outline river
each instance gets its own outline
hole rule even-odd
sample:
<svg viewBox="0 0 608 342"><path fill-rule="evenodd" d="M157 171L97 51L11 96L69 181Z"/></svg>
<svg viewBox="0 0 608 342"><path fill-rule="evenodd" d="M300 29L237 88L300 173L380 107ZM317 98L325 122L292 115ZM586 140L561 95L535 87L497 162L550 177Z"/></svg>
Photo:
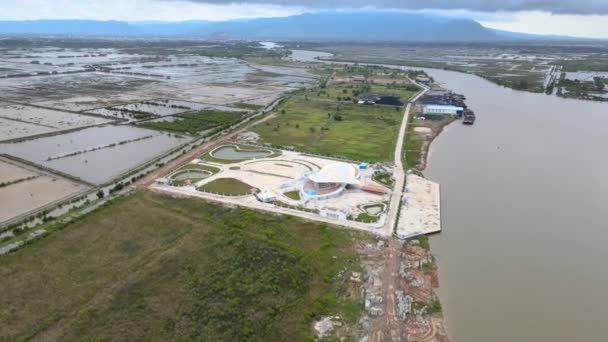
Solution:
<svg viewBox="0 0 608 342"><path fill-rule="evenodd" d="M608 272L603 271L608 257L608 226L604 221L604 211L608 206L608 187L604 177L608 172L608 161L604 156L608 141L608 104L582 101L516 91L501 87L475 76L435 69L431 74L448 88L467 96L467 104L477 112L478 119L472 128L457 123L447 128L432 145L427 177L442 184L442 233L431 238L432 249L439 262L441 285L439 294L446 313L448 328L453 341L509 341L597 341L605 339L604 323L608 322Z"/></svg>
<svg viewBox="0 0 608 342"><path fill-rule="evenodd" d="M442 187L442 233L431 237L432 250L439 263L440 283L439 295L443 306L452 342L536 342L605 341L604 324L608 322L608 276L604 263L608 258L608 225L604 221L604 211L608 206L608 161L605 150L608 145L608 104L567 99L506 89L476 76L442 70L426 69L444 86L467 96L467 103L477 114L477 121L473 127L464 126L457 122L447 127L432 145L428 167L425 173L429 179L440 182Z"/></svg>

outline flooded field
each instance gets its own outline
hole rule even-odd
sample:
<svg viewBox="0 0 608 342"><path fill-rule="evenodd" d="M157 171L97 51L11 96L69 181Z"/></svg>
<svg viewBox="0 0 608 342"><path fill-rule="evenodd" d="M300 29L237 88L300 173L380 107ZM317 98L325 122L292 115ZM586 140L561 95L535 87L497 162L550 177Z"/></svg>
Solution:
<svg viewBox="0 0 608 342"><path fill-rule="evenodd" d="M588 81L592 81L596 77L604 78L608 78L608 72L586 71L578 71L576 72L566 72L566 78L571 80Z"/></svg>
<svg viewBox="0 0 608 342"><path fill-rule="evenodd" d="M298 88L315 80L316 76L301 68L277 67L251 64L235 58L213 57L202 56L192 51L197 48L169 49L159 48L151 50L101 48L97 49L46 48L16 49L0 51L0 86L3 90L3 99L24 103L31 103L50 108L93 113L115 118L129 118L127 111L142 112L159 116L172 115L190 110L209 109L204 105L225 106L240 102L245 102L264 106L270 104L283 93ZM165 105L155 105L159 99L171 101Z"/></svg>
<svg viewBox="0 0 608 342"><path fill-rule="evenodd" d="M163 100L153 100L106 108L100 108L88 111L90 113L113 117L130 121L135 121L152 116L169 116L185 112L202 110L213 108L209 105L195 102L172 100L165 99Z"/></svg>
<svg viewBox="0 0 608 342"><path fill-rule="evenodd" d="M61 177L44 172L28 166L22 165L0 157L0 204L0 222L6 221L18 216L25 214L48 204L68 198L87 189L85 185L74 182Z"/></svg>
<svg viewBox="0 0 608 342"><path fill-rule="evenodd" d="M126 172L191 140L193 138L128 126L113 126L107 126L90 128L57 136L46 137L19 143L5 144L0 144L0 152L15 156L74 176L89 182L99 184L106 182L121 174Z"/></svg>
<svg viewBox="0 0 608 342"><path fill-rule="evenodd" d="M21 105L8 105L0 107L0 114L1 124L0 133L2 133L0 140L6 140L25 137L45 133L54 132L81 127L99 125L110 122L109 120L89 115L82 115Z"/></svg>

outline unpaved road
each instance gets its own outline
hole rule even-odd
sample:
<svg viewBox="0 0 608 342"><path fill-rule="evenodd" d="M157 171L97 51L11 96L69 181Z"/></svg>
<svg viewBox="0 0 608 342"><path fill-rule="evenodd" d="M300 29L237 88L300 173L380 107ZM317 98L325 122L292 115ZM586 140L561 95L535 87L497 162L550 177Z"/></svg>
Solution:
<svg viewBox="0 0 608 342"><path fill-rule="evenodd" d="M400 253L402 252L403 242L395 239L389 239L388 246L384 252L386 260L382 275L383 287L383 294L385 305L384 317L380 320L375 321L370 330L369 337L369 342L402 341L406 341L407 332L405 323L399 319L396 305L395 290L401 289L399 272L400 264Z"/></svg>

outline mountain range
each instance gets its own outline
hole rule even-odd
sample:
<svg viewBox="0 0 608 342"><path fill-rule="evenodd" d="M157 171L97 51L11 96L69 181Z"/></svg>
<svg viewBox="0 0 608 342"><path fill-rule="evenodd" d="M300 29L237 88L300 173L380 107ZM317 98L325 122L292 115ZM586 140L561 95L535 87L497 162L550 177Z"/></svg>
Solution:
<svg viewBox="0 0 608 342"><path fill-rule="evenodd" d="M532 35L490 29L473 20L452 18L439 16L396 12L331 12L309 13L286 17L223 21L192 21L174 22L152 21L131 22L121 21L65 20L0 21L0 34L9 35L60 35L83 36L125 37L172 37L270 40L312 40L316 41L331 40L362 41L421 41L470 42L567 38L563 37Z"/></svg>

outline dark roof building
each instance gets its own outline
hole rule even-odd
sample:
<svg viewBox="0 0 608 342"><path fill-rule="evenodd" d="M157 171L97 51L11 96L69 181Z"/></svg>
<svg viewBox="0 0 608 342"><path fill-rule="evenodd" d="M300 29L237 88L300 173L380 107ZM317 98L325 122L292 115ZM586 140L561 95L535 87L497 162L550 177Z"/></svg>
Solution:
<svg viewBox="0 0 608 342"><path fill-rule="evenodd" d="M358 103L363 104L372 104L383 105L398 106L402 106L405 104L401 100L399 95L389 94L374 94L368 93L370 94L362 94L357 97Z"/></svg>

